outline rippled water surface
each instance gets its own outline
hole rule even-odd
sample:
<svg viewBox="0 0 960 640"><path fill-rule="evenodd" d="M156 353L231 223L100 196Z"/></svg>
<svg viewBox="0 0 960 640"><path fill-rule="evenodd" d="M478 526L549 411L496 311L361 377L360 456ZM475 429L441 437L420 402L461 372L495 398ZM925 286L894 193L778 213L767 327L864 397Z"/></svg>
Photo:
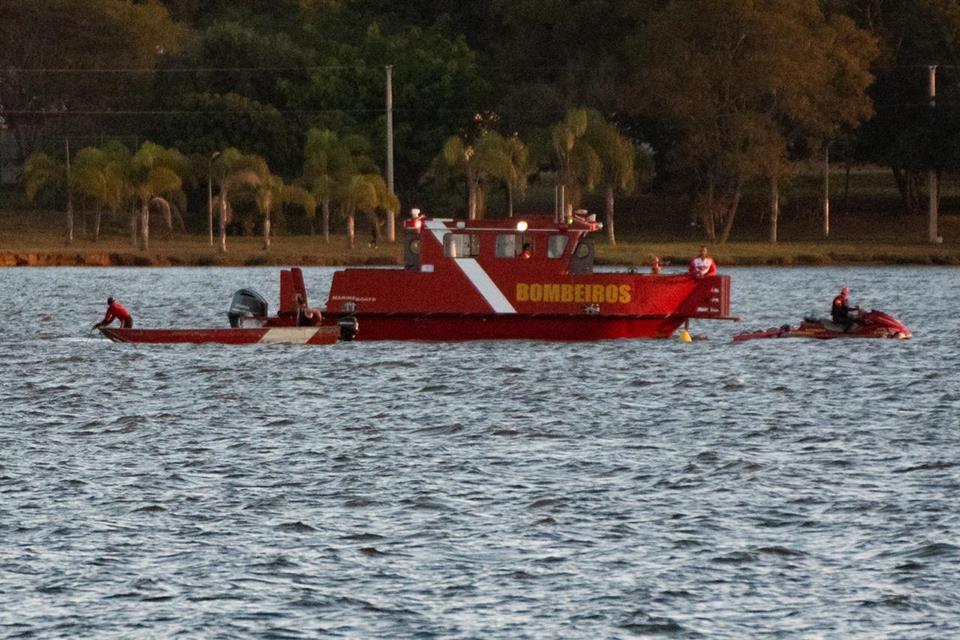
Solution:
<svg viewBox="0 0 960 640"><path fill-rule="evenodd" d="M247 285L276 303L277 269L10 269L0 271L0 363L0 637L340 637L589 638L652 636L669 638L820 637L950 638L960 636L960 326L956 268L733 269L733 305L743 324L698 322L693 331L709 340L586 343L356 343L331 346L144 346L111 344L90 331L112 293L134 313L138 326L223 325L230 294ZM889 311L914 331L913 341L729 341L735 332L795 322L808 310L825 309L839 286L850 285L856 302ZM316 304L323 299L333 271L311 268L304 272Z"/></svg>

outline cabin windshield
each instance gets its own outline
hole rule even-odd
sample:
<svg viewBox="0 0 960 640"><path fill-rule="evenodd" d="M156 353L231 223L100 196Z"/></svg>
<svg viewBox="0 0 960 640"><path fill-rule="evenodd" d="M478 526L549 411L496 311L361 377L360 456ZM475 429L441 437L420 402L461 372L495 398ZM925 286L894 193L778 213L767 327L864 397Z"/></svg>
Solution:
<svg viewBox="0 0 960 640"><path fill-rule="evenodd" d="M444 256L454 258L469 258L479 256L479 239L477 235L464 233L448 233L444 235Z"/></svg>
<svg viewBox="0 0 960 640"><path fill-rule="evenodd" d="M495 255L499 258L513 258L517 256L519 252L520 240L517 234L498 234L496 238Z"/></svg>
<svg viewBox="0 0 960 640"><path fill-rule="evenodd" d="M562 235L550 235L548 242L548 258L557 259L562 257L568 243L568 236L564 234Z"/></svg>

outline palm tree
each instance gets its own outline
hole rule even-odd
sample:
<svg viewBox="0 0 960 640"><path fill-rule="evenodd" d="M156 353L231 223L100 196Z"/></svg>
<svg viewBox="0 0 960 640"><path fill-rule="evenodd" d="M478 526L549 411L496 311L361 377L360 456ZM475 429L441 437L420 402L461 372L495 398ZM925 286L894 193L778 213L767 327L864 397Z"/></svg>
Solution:
<svg viewBox="0 0 960 640"><path fill-rule="evenodd" d="M614 218L615 196L616 190L629 195L636 189L638 182L638 153L633 141L623 135L615 125L606 121L599 111L591 109L587 111L587 129L578 144L588 146L599 162L599 174L596 181L604 191L605 205L605 227L609 242L612 246L616 245ZM652 159L649 154L649 147L645 147L645 153L640 164L643 169L643 180L648 181L652 176ZM583 175L592 173L590 168L579 172Z"/></svg>
<svg viewBox="0 0 960 640"><path fill-rule="evenodd" d="M506 174L502 176L507 189L508 203L508 217L513 217L515 194L519 194L522 199L526 191L527 182L531 167L529 148L514 134L505 140L507 162L505 166Z"/></svg>
<svg viewBox="0 0 960 640"><path fill-rule="evenodd" d="M387 209L391 207L399 208L399 204L395 195L390 193L382 176L377 173L355 173L350 175L344 175L338 186L338 196L342 211L347 220L348 239L350 248L355 247L355 215L357 211L361 211L369 217L374 230L375 237L379 239L381 222L375 213L378 208Z"/></svg>
<svg viewBox="0 0 960 640"><path fill-rule="evenodd" d="M265 160L258 156L244 154L235 148L231 147L221 152L219 156L214 162L214 176L219 188L219 218L220 252L224 254L227 250L226 243L226 226L228 219L228 208L230 204L230 198L234 191L244 186L255 188L261 185L262 177L269 174Z"/></svg>
<svg viewBox="0 0 960 640"><path fill-rule="evenodd" d="M470 145L458 136L451 136L445 144L442 155L444 161L466 179L468 190L468 219L482 218L484 214L484 187L486 180L495 179L503 181L507 189L509 216L513 214L514 192L523 193L526 188L529 165L529 151L516 135L506 138L494 131L485 131Z"/></svg>
<svg viewBox="0 0 960 640"><path fill-rule="evenodd" d="M96 202L97 208L94 229L94 240L99 241L102 207L106 206L111 215L115 217L125 200L127 186L124 172L130 161L130 151L120 143L111 142L100 148L87 147L81 150L75 158L73 176L74 186L79 193Z"/></svg>
<svg viewBox="0 0 960 640"><path fill-rule="evenodd" d="M303 176L313 195L321 203L322 217L322 230L325 242L330 243L330 224L331 202L335 189L336 172L345 164L346 145L339 138L336 132L329 130L312 129L308 132L304 152L304 161ZM313 223L311 219L311 234L313 231Z"/></svg>
<svg viewBox="0 0 960 640"><path fill-rule="evenodd" d="M147 140L132 157L128 166L127 177L130 190L139 205L140 213L140 248L144 251L149 250L149 213L151 205L160 207L164 212L168 227L172 228L170 217L170 206L169 199L175 197L182 200L182 176L186 173L188 161L180 152L174 149L168 149Z"/></svg>
<svg viewBox="0 0 960 640"><path fill-rule="evenodd" d="M310 192L300 187L285 184L281 177L273 175L261 176L261 185L255 189L255 197L257 205L263 217L264 250L269 250L271 242L271 214L275 205L288 203L297 204L304 208L309 216L315 215L316 205L316 200Z"/></svg>
<svg viewBox="0 0 960 640"><path fill-rule="evenodd" d="M551 139L558 166L558 180L565 190L564 198L566 211L562 212L567 218L573 208L573 204L578 201L580 182L577 178L578 173L590 182L597 172L599 161L594 159L586 145L579 144L579 158L575 159L574 153L579 141L587 131L587 111L583 109L569 110L563 121L555 125L551 131Z"/></svg>

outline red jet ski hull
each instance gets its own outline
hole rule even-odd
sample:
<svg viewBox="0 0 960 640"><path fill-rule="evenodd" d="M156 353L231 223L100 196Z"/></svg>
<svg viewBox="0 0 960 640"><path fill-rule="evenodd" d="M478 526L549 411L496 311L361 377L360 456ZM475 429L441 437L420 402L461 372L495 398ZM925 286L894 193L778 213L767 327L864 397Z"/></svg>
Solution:
<svg viewBox="0 0 960 640"><path fill-rule="evenodd" d="M826 320L807 319L796 327L786 325L761 331L742 333L734 337L734 341L740 342L757 339L778 338L808 338L825 340L830 339L855 338L890 339L908 339L912 337L911 332L900 322L888 314L878 311L872 311L862 314L858 322L846 330L841 326Z"/></svg>

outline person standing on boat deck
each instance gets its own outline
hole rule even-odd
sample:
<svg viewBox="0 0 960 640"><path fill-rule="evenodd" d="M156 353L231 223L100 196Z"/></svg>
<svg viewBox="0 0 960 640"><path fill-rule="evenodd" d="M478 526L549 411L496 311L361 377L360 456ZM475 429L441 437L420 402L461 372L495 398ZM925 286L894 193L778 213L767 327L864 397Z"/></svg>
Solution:
<svg viewBox="0 0 960 640"><path fill-rule="evenodd" d="M527 259L531 258L533 254L532 245L529 243L524 243L521 252L517 255L521 259Z"/></svg>
<svg viewBox="0 0 960 640"><path fill-rule="evenodd" d="M321 316L320 312L308 307L302 294L297 294L296 299L297 306L296 319L296 326L300 327L305 326L313 326L319 323Z"/></svg>
<svg viewBox="0 0 960 640"><path fill-rule="evenodd" d="M661 260L658 256L654 256L651 267L651 273L655 275L660 274L662 270L662 265Z"/></svg>
<svg viewBox="0 0 960 640"><path fill-rule="evenodd" d="M696 279L700 279L706 276L716 275L717 271L716 264L714 260L708 256L707 246L701 246L699 255L690 261L688 271L690 275Z"/></svg>
<svg viewBox="0 0 960 640"><path fill-rule="evenodd" d="M831 310L831 318L833 322L844 327L844 331L848 331L856 324L857 320L854 312L859 311L859 307L852 307L849 303L849 289L845 286L838 295L833 300Z"/></svg>
<svg viewBox="0 0 960 640"><path fill-rule="evenodd" d="M102 321L93 325L94 329L106 326L112 323L116 319L120 320L122 328L133 328L133 320L131 314L121 305L115 301L112 297L108 297L107 302L108 308Z"/></svg>

